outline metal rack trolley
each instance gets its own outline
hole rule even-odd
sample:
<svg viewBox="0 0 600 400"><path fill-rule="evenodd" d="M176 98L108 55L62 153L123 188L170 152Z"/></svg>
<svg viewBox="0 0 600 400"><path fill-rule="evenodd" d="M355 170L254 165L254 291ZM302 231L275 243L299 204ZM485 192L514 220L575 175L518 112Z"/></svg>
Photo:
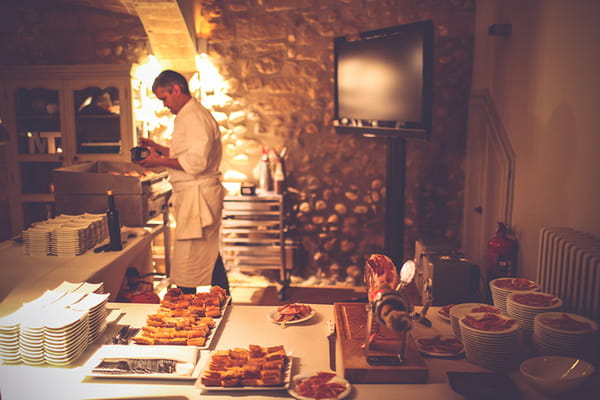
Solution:
<svg viewBox="0 0 600 400"><path fill-rule="evenodd" d="M278 291L281 299L285 296L285 290L289 283L288 270L286 262L284 208L284 196L280 194L269 193L260 195L246 196L225 196L222 226L222 255L226 265L234 266L242 270L278 270L280 281L284 287Z"/></svg>

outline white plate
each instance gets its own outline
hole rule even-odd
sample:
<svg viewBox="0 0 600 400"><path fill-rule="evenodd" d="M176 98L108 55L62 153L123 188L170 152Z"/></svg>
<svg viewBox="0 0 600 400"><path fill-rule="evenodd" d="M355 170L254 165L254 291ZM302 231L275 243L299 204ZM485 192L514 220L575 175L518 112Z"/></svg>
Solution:
<svg viewBox="0 0 600 400"><path fill-rule="evenodd" d="M346 389L336 397L332 398L322 399L325 400L339 400L345 398L351 392L352 388L351 384L347 380L337 375L327 382L344 384L346 387ZM295 391L295 384L296 380L308 378L317 374L304 374L294 376L292 380L292 386L288 389L288 393L293 397L300 400L315 400L315 397L307 397L301 395Z"/></svg>
<svg viewBox="0 0 600 400"><path fill-rule="evenodd" d="M202 383L200 377L196 383L196 387L205 391L218 392L241 391L268 391L289 389L291 380L292 361L293 360L289 352L288 354L287 359L287 364L283 373L283 381L281 385L277 386L244 386L234 387L212 386L207 386ZM203 366L202 371L199 376L201 377L205 370L209 365L213 352L211 351L206 360Z"/></svg>
<svg viewBox="0 0 600 400"><path fill-rule="evenodd" d="M435 352L424 349L422 345L419 341L419 339L432 339L436 337L436 336L440 336L440 340L447 339L451 339L456 340L457 338L453 335L432 335L428 336L423 336L415 339L414 341L418 350L423 354L434 357L440 357L444 358L449 357L453 357L461 355L464 353L464 344L460 351L456 353L451 353Z"/></svg>
<svg viewBox="0 0 600 400"><path fill-rule="evenodd" d="M119 352L125 357L130 354L132 358L168 358L169 352L177 352L184 353L191 349L186 346L146 346L112 345L105 345L100 348L87 365L89 372L86 376L104 378L124 378L147 379L184 380L197 380L202 369L201 356L202 352L197 351L197 358L191 375L184 376L164 373L142 374L120 373L104 373L94 372L93 368L97 366L103 358Z"/></svg>
<svg viewBox="0 0 600 400"><path fill-rule="evenodd" d="M450 311L456 304L452 305L448 310L448 314L446 316L446 314L442 312L443 308L443 307L438 310L437 313L441 318L449 322L450 320Z"/></svg>
<svg viewBox="0 0 600 400"><path fill-rule="evenodd" d="M294 320L282 322L277 322L276 319L278 315L279 315L277 310L270 312L267 316L270 321L276 324L285 325L302 323L312 318L316 315L316 311L311 307L311 309L310 313L306 316L302 318Z"/></svg>

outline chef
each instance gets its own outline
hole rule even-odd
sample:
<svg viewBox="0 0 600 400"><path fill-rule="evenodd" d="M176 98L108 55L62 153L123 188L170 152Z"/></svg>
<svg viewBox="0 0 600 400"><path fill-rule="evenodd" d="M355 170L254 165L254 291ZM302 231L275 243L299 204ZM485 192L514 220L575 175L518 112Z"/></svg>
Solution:
<svg viewBox="0 0 600 400"><path fill-rule="evenodd" d="M186 293L195 293L197 285L217 285L229 291L228 281L222 259L219 253L219 239L223 201L225 190L221 183L221 174L219 170L222 154L222 150L218 125L210 112L191 96L186 79L180 73L170 70L165 70L158 75L153 84L152 91L175 116L171 147L169 148L144 138L139 140L140 145L149 149L149 155L138 163L145 168L166 167L173 187L173 201L176 226L174 234L175 238L169 279Z"/></svg>

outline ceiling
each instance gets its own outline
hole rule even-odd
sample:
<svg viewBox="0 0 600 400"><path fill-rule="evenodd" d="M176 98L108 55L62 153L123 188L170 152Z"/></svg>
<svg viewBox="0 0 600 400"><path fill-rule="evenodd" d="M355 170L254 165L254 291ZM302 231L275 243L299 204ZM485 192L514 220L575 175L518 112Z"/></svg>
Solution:
<svg viewBox="0 0 600 400"><path fill-rule="evenodd" d="M201 0L57 0L59 3L96 9L110 12L138 16L147 34L153 53L163 68L177 70L181 72L188 72L195 71L196 41L195 24L193 20L195 15L201 15Z"/></svg>

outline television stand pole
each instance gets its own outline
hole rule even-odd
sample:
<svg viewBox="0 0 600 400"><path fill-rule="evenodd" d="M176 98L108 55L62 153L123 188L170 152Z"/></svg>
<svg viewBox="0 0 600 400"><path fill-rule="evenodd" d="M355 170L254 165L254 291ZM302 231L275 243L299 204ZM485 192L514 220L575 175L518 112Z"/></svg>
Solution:
<svg viewBox="0 0 600 400"><path fill-rule="evenodd" d="M404 219L405 197L406 157L406 142L405 138L391 137L387 139L386 171L385 232L385 252L399 269L404 262L403 256L404 244Z"/></svg>

